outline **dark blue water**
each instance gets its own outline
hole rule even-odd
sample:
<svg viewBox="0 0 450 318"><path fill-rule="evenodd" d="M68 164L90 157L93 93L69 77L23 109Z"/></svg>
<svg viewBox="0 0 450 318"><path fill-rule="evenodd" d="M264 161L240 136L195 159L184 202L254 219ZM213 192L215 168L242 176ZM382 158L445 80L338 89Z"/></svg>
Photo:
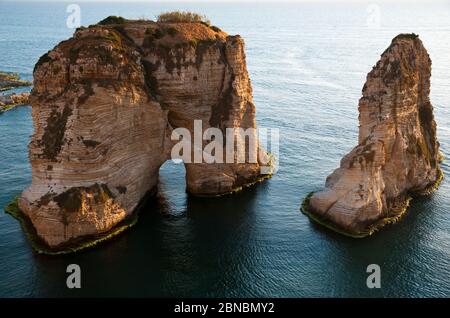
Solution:
<svg viewBox="0 0 450 318"><path fill-rule="evenodd" d="M260 296L327 297L366 296L405 297L450 296L450 184L447 177L438 191L430 197L416 201L403 221L369 238L358 240L343 237L316 226L299 212L300 203L307 193L321 188L327 175L338 166L340 158L357 143L357 104L366 75L395 35L401 32L414 32L420 35L433 60L432 98L443 154L450 157L450 59L450 5L444 1L439 4L380 4L379 29L367 24L369 6L362 4L265 4L87 3L81 2L82 24L87 25L113 14L133 18L154 18L159 12L174 9L188 9L207 14L214 23L231 34L240 34L245 38L248 68L252 79L259 126L280 128L280 169L273 179L237 194L217 199L189 198L184 191L184 167L167 162L161 170L159 195L141 213L137 226L113 241L80 254L61 257L40 256L33 253L17 221L0 212L0 296L144 296L249 297ZM66 3L17 3L0 1L0 70L18 72L30 80L33 67L39 56L73 33L66 25ZM0 206L4 206L18 193L30 184L30 167L27 161L27 146L32 130L30 107L22 107L0 115ZM82 271L82 288L76 291L65 288L66 266L72 263L80 264ZM373 263L380 264L382 289L372 290L366 287L366 266ZM443 171L450 176L448 163L444 162Z"/></svg>

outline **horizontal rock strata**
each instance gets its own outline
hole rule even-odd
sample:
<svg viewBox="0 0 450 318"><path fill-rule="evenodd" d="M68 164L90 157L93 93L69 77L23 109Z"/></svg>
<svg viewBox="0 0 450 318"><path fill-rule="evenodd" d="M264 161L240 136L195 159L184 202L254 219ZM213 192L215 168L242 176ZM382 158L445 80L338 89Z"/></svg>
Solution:
<svg viewBox="0 0 450 318"><path fill-rule="evenodd" d="M32 172L32 183L19 199L19 207L29 219L43 243L57 250L80 239L108 233L117 226L131 217L138 204L157 185L159 168L169 158L172 146L171 135L174 128L193 130L195 120L202 120L204 129L211 127L222 129L237 127L245 128L256 127L251 85L246 66L243 40L201 23L157 23L149 21L115 21L105 20L100 24L77 30L73 38L62 42L40 59L34 70L34 87L31 97L34 134L29 149ZM260 168L269 161L268 156L257 143L251 146L259 154L257 163L186 164L187 191L195 195L218 195L227 193L261 178ZM250 149L244 148L245 156Z"/></svg>
<svg viewBox="0 0 450 318"><path fill-rule="evenodd" d="M363 95L359 102L359 144L342 159L340 167L327 178L325 189L308 197L303 206L303 211L319 222L343 233L353 236L366 236L388 223L396 221L405 210L412 194L427 194L434 188L443 176L439 166L440 155L438 142L436 138L436 125L429 97L430 90L431 60L420 39L415 34L401 34L395 38L367 77L367 81L363 89Z"/></svg>

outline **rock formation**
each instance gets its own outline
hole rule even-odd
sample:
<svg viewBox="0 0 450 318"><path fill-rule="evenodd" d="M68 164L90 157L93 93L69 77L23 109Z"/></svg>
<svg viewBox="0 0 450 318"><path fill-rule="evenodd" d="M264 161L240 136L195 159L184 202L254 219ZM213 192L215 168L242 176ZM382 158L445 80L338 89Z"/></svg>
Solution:
<svg viewBox="0 0 450 318"><path fill-rule="evenodd" d="M13 94L0 95L0 114L17 106L25 105L29 103L29 93L11 93Z"/></svg>
<svg viewBox="0 0 450 318"><path fill-rule="evenodd" d="M34 88L31 95L32 113L35 132L28 148L32 168L32 184L18 200L19 208L30 220L39 238L54 250L76 245L83 240L109 234L133 217L135 209L147 193L151 193L157 184L159 167L169 158L172 146L171 133L174 128L184 127L192 131L194 120L203 120L203 129L211 127L222 129L237 127L245 128L256 127L252 90L245 63L244 42L240 36L229 36L217 28L200 23L159 23L148 21L106 19L99 24L77 30L71 39L64 41L39 59L34 71ZM257 181L264 177L259 170L263 165L271 166L267 153L254 144L259 160L255 163L186 163L187 192L196 195L221 195ZM246 148L244 155L252 149Z"/></svg>
<svg viewBox="0 0 450 318"><path fill-rule="evenodd" d="M11 93L9 94L0 94L0 114L17 106L24 105L29 103L29 93ZM19 74L15 73L11 73L5 72L0 71L0 90L1 92L10 90L14 88L27 86L31 86L30 82L20 79Z"/></svg>
<svg viewBox="0 0 450 318"><path fill-rule="evenodd" d="M363 95L359 102L359 144L350 153L343 157L340 167L327 178L325 190L309 195L301 209L315 220L342 233L357 237L369 235L384 225L398 219L405 212L411 194L426 194L436 187L442 177L442 173L439 166L440 155L432 106L429 97L430 89L431 61L427 52L418 36L414 34L401 34L394 39L379 61L367 77L367 81L363 88Z"/></svg>
<svg viewBox="0 0 450 318"><path fill-rule="evenodd" d="M0 71L0 91L4 91L9 90L13 88L25 86L31 86L31 83L27 81L23 80L20 79L19 74L15 73L11 73L5 72Z"/></svg>

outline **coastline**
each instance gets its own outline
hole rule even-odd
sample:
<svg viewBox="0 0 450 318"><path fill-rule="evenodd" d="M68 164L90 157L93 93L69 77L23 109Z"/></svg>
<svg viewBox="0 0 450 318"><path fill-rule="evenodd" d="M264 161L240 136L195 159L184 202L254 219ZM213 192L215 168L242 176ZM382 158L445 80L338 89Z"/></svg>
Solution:
<svg viewBox="0 0 450 318"><path fill-rule="evenodd" d="M10 104L3 107L0 104L0 115L8 111L20 106L32 106L28 103L16 103L14 104Z"/></svg>
<svg viewBox="0 0 450 318"><path fill-rule="evenodd" d="M33 84L29 81L20 79L20 75L17 73L0 71L0 92L7 91L15 88L31 86Z"/></svg>
<svg viewBox="0 0 450 318"><path fill-rule="evenodd" d="M0 94L0 115L7 111L19 106L30 105L29 100L29 93L14 93L7 94L10 90L21 87L28 87L33 85L30 81L20 79L19 73L4 72L0 70L0 92L5 92L5 94Z"/></svg>

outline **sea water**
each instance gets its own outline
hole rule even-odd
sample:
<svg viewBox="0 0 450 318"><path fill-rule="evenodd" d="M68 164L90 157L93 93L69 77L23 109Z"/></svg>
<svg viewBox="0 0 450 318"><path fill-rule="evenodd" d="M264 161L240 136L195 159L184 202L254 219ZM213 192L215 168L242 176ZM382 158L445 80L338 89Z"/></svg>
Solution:
<svg viewBox="0 0 450 318"><path fill-rule="evenodd" d="M339 164L341 158L357 144L358 124L358 101L367 74L396 35L405 31L419 34L433 61L431 94L443 155L450 156L450 6L448 2L431 3L423 1L415 4L318 3L103 3L80 3L82 25L92 24L110 15L120 15L127 18L154 18L159 12L180 9L204 13L218 26L230 34L240 34L245 39L247 63L254 91L258 126L268 128L278 128L280 132L279 171L272 179L236 194L215 199L192 198L185 193L184 166L168 162L161 168L158 196L141 211L138 225L116 239L81 254L53 257L34 254L17 220L0 211L0 296L19 297L106 296L263 297L384 297L450 296L450 184L446 177L439 190L429 197L416 200L402 221L366 239L351 239L331 232L313 223L299 211L301 201L308 193L322 188L326 178ZM67 27L68 3L4 2L0 2L0 70L19 72L24 79L32 79L33 66L41 55L72 35L74 30ZM33 131L30 107L24 106L0 115L0 206L4 206L31 183L27 146ZM81 266L82 288L74 290L66 288L66 267L73 263ZM368 264L378 264L381 269L381 289L369 289L366 284ZM450 175L448 160L441 165L445 174Z"/></svg>

